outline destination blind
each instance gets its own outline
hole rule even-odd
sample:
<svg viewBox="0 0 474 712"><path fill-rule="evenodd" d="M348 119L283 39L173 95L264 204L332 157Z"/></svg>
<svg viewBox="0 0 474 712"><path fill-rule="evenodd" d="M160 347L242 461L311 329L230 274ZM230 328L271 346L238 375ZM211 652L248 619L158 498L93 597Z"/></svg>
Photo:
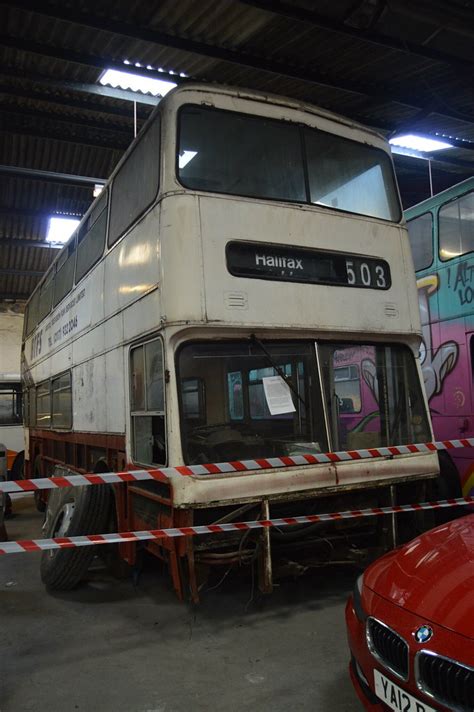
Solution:
<svg viewBox="0 0 474 712"><path fill-rule="evenodd" d="M290 246L238 241L232 241L227 244L226 249L227 268L232 275L236 276L272 280L387 290L391 285L391 275L388 263L380 259L346 253L322 251Z"/></svg>

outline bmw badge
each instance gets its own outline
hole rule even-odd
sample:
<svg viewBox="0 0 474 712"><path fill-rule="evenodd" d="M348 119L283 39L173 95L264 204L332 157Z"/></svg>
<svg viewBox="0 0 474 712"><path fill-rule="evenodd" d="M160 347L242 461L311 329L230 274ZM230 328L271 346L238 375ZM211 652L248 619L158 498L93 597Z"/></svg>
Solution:
<svg viewBox="0 0 474 712"><path fill-rule="evenodd" d="M414 636L417 643L423 644L429 641L433 637L433 632L432 628L426 625L423 625L414 632Z"/></svg>

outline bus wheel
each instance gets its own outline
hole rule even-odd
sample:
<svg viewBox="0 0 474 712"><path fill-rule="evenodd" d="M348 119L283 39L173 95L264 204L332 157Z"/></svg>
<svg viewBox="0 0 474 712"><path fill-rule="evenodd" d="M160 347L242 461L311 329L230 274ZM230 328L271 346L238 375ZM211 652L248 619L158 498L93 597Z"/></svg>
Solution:
<svg viewBox="0 0 474 712"><path fill-rule="evenodd" d="M421 510L397 514L397 545L403 544L411 540L435 526L434 513L429 510ZM429 484L423 480L404 483L397 485L397 499L396 504L417 504L430 498L428 489Z"/></svg>
<svg viewBox="0 0 474 712"><path fill-rule="evenodd" d="M108 484L82 487L74 487L51 491L48 501L45 524L45 536L49 538L105 533L110 515L110 509L113 502L113 495ZM43 552L40 565L41 581L51 590L70 590L77 586L86 573L96 552L92 545L78 548L52 550Z"/></svg>
<svg viewBox="0 0 474 712"><path fill-rule="evenodd" d="M34 498L35 504L37 511L43 513L46 509L46 504L42 496L42 491L34 491ZM38 479L43 477L41 465L42 461L39 455L35 459L33 469L33 479Z"/></svg>
<svg viewBox="0 0 474 712"><path fill-rule="evenodd" d="M448 499L461 498L463 495L459 473L455 465L448 452L439 450L438 454L440 469L440 474L434 485L434 499ZM436 524L443 524L448 522L455 518L465 515L468 512L464 506L449 508L443 508L435 510L435 520Z"/></svg>
<svg viewBox="0 0 474 712"><path fill-rule="evenodd" d="M20 451L16 456L13 463L12 467L10 471L10 475L9 480L16 481L24 478L24 451Z"/></svg>

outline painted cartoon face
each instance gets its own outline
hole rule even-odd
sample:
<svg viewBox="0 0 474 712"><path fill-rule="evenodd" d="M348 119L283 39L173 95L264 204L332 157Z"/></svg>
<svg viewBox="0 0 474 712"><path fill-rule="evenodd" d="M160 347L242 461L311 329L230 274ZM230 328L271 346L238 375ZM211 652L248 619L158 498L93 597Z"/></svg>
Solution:
<svg viewBox="0 0 474 712"><path fill-rule="evenodd" d="M444 381L448 374L452 372L455 367L459 353L459 348L457 343L453 341L444 342L437 350L433 350L433 343L431 325L430 304L429 300L431 295L437 291L439 284L438 278L435 274L421 279L417 281L422 329L422 340L419 353L423 378L428 400L442 391ZM361 367L362 375L378 404L379 401L379 386L376 371L376 365L370 358L362 360Z"/></svg>
<svg viewBox="0 0 474 712"><path fill-rule="evenodd" d="M447 376L454 368L458 358L459 348L456 342L452 341L444 342L436 351L433 349L432 338L430 306L430 296L436 292L439 286L439 281L437 275L430 275L417 281L422 331L422 343L420 347L420 361L428 400L442 391L444 381Z"/></svg>

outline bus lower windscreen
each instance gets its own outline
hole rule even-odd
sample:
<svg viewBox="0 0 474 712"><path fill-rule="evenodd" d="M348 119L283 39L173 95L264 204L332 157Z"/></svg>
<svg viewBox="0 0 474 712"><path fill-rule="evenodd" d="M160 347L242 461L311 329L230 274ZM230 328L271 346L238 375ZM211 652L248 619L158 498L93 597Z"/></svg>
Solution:
<svg viewBox="0 0 474 712"><path fill-rule="evenodd" d="M184 458L189 464L262 457L272 457L410 443L430 440L430 433L423 398L412 353L408 348L397 346L323 343L316 346L311 342L264 343L212 343L187 344L179 351L178 360L181 388L181 411ZM318 377L318 357L322 378Z"/></svg>

